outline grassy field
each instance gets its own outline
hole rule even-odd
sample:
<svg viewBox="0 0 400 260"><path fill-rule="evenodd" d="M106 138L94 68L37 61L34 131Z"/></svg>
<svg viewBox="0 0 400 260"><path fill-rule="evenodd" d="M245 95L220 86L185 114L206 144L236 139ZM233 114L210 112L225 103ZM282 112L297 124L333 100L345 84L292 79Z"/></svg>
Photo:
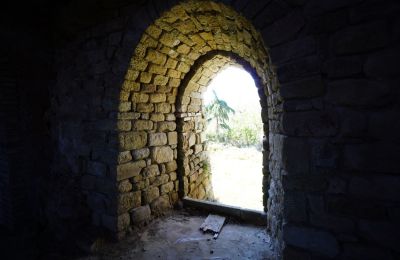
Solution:
<svg viewBox="0 0 400 260"><path fill-rule="evenodd" d="M212 181L215 198L219 202L225 204L263 211L262 194L262 152L258 151L254 148L240 148L209 142L209 151L212 175Z"/></svg>

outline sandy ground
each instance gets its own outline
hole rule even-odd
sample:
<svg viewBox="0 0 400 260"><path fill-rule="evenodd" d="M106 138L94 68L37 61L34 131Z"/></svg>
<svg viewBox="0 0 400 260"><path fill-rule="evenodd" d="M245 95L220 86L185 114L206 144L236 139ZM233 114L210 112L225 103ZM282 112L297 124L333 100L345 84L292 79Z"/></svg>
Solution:
<svg viewBox="0 0 400 260"><path fill-rule="evenodd" d="M214 195L218 202L225 204L263 211L262 195L262 152L258 151L254 148L240 148L229 146L225 146L213 143L209 143L209 153L211 166Z"/></svg>

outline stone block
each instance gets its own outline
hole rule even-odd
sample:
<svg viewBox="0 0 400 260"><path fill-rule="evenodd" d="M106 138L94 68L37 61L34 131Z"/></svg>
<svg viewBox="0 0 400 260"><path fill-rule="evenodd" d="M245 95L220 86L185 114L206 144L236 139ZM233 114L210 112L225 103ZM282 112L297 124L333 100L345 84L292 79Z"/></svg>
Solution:
<svg viewBox="0 0 400 260"><path fill-rule="evenodd" d="M147 224L151 219L151 211L149 205L145 205L145 206L138 207L133 209L130 213L131 215L131 222L135 225L140 225Z"/></svg>
<svg viewBox="0 0 400 260"><path fill-rule="evenodd" d="M87 165L87 173L91 175L102 177L106 176L107 168L107 167L104 163L93 161L89 161Z"/></svg>
<svg viewBox="0 0 400 260"><path fill-rule="evenodd" d="M168 144L171 145L176 145L177 143L177 132L168 132Z"/></svg>
<svg viewBox="0 0 400 260"><path fill-rule="evenodd" d="M388 99L387 96L389 92L389 89L387 85L381 82L373 81L362 79L348 79L342 80L335 81L328 83L326 100L331 103L340 105L349 106L379 106L386 103Z"/></svg>
<svg viewBox="0 0 400 260"><path fill-rule="evenodd" d="M87 203L89 207L91 210L100 213L105 213L108 206L107 199L106 195L99 193L95 192L91 192L87 197Z"/></svg>
<svg viewBox="0 0 400 260"><path fill-rule="evenodd" d="M285 193L284 204L284 214L283 212L284 221L289 222L303 222L307 221L306 205L306 201L304 193L291 191Z"/></svg>
<svg viewBox="0 0 400 260"><path fill-rule="evenodd" d="M166 163L166 172L169 173L177 170L177 163L174 159L173 161Z"/></svg>
<svg viewBox="0 0 400 260"><path fill-rule="evenodd" d="M160 175L160 173L158 165L151 165L146 167L142 170L142 174L144 178L149 178L154 177Z"/></svg>
<svg viewBox="0 0 400 260"><path fill-rule="evenodd" d="M301 79L310 76L315 75L320 73L321 67L321 62L319 57L315 55L316 56L311 56L303 58L278 66L277 71L278 78L281 83L292 81L297 79Z"/></svg>
<svg viewBox="0 0 400 260"><path fill-rule="evenodd" d="M170 146L161 146L157 147L153 147L151 152L152 160L157 163L164 163L169 162L173 160L173 151Z"/></svg>
<svg viewBox="0 0 400 260"><path fill-rule="evenodd" d="M363 238L375 243L385 248L389 248L397 252L400 252L400 224L396 223L361 220L358 227Z"/></svg>
<svg viewBox="0 0 400 260"><path fill-rule="evenodd" d="M400 58L400 48L394 48L375 53L369 56L364 66L364 72L368 78L380 79L397 78L399 77L399 72L397 68L397 63Z"/></svg>
<svg viewBox="0 0 400 260"><path fill-rule="evenodd" d="M161 193L161 195L171 192L174 188L174 182L170 181L172 182L169 182L165 184L161 185L160 189Z"/></svg>
<svg viewBox="0 0 400 260"><path fill-rule="evenodd" d="M129 180L124 180L118 183L118 190L119 192L124 193L128 192L132 190L132 185Z"/></svg>
<svg viewBox="0 0 400 260"><path fill-rule="evenodd" d="M324 85L321 79L321 77L317 76L319 77L314 77L301 80L284 84L281 85L280 91L282 98L286 99L301 98L309 98L323 95L324 93Z"/></svg>
<svg viewBox="0 0 400 260"><path fill-rule="evenodd" d="M117 181L125 180L126 179L139 175L142 168L143 168L147 165L146 164L144 160L140 160L140 161L125 163L127 164L122 164L117 166Z"/></svg>
<svg viewBox="0 0 400 260"><path fill-rule="evenodd" d="M162 113L170 113L171 111L171 105L168 103L159 103L155 104L155 112Z"/></svg>
<svg viewBox="0 0 400 260"><path fill-rule="evenodd" d="M323 64L323 72L328 75L329 78L337 78L349 76L361 73L363 69L363 59L359 56L351 56L349 57L339 57L329 60Z"/></svg>
<svg viewBox="0 0 400 260"><path fill-rule="evenodd" d="M142 113L149 113L154 111L154 104L150 103L140 103L136 105L136 111Z"/></svg>
<svg viewBox="0 0 400 260"><path fill-rule="evenodd" d="M132 154L134 160L138 160L143 159L149 157L150 153L150 149L148 148L143 148L141 149L134 150L133 149Z"/></svg>
<svg viewBox="0 0 400 260"><path fill-rule="evenodd" d="M120 133L119 136L119 141L120 149L124 151L128 150L139 149L143 147L147 144L147 133L145 132L129 132L125 133Z"/></svg>
<svg viewBox="0 0 400 260"><path fill-rule="evenodd" d="M327 232L313 229L305 227L291 226L287 225L283 227L283 238L286 244L290 245L323 255L328 257L333 258L338 255L339 251L339 247L337 242L333 235Z"/></svg>
<svg viewBox="0 0 400 260"><path fill-rule="evenodd" d="M171 121L168 121L164 122L159 122L158 125L158 131L162 132L166 132L175 131L176 129L176 123Z"/></svg>
<svg viewBox="0 0 400 260"><path fill-rule="evenodd" d="M398 154L400 154L400 148L398 145L387 143L372 143L368 144L360 144L346 145L343 152L344 166L348 169L371 172L390 173L398 173L398 169L400 168L400 160L398 160Z"/></svg>
<svg viewBox="0 0 400 260"><path fill-rule="evenodd" d="M165 115L161 113L152 113L150 116L150 120L154 122L161 122L165 120Z"/></svg>
<svg viewBox="0 0 400 260"><path fill-rule="evenodd" d="M102 218L102 222L103 226L110 230L114 232L116 232L124 230L129 227L130 223L130 217L128 213L125 213L118 216L111 216L103 214L101 218Z"/></svg>
<svg viewBox="0 0 400 260"><path fill-rule="evenodd" d="M162 196L153 201L150 205L152 213L157 216L158 215L160 215L164 213L171 208L170 201L169 203L169 198L167 195L163 195L165 196Z"/></svg>
<svg viewBox="0 0 400 260"><path fill-rule="evenodd" d="M118 214L121 214L127 212L133 208L137 207L141 205L141 192L139 191L135 192L131 192L119 194L118 199Z"/></svg>
<svg viewBox="0 0 400 260"><path fill-rule="evenodd" d="M148 145L151 146L162 146L167 144L167 134L165 133L150 133L149 136L149 140Z"/></svg>
<svg viewBox="0 0 400 260"><path fill-rule="evenodd" d="M121 164L128 162L132 160L132 157L130 151L123 151L125 152L120 152L118 156L118 163Z"/></svg>
<svg viewBox="0 0 400 260"><path fill-rule="evenodd" d="M153 126L154 123L152 121L148 120L135 120L134 123L134 130L139 131L148 130L152 130Z"/></svg>
<svg viewBox="0 0 400 260"><path fill-rule="evenodd" d="M169 178L169 175L167 174L160 173L162 174L158 176L151 182L151 185L155 186L159 186L168 182Z"/></svg>
<svg viewBox="0 0 400 260"><path fill-rule="evenodd" d="M152 76L153 74L146 72L141 72L140 75L140 82L143 83L150 83L152 79Z"/></svg>
<svg viewBox="0 0 400 260"><path fill-rule="evenodd" d="M387 25L385 21L375 21L366 24L358 25L351 27L345 29L336 33L332 38L332 42L334 50L337 54L345 54L358 53L367 51L382 47L386 45L388 41Z"/></svg>
<svg viewBox="0 0 400 260"><path fill-rule="evenodd" d="M133 93L132 96L132 102L136 104L139 103L145 103L149 101L149 95L144 93Z"/></svg>
<svg viewBox="0 0 400 260"><path fill-rule="evenodd" d="M167 59L167 56L164 54L154 50L150 49L149 49L145 58L148 61L158 65L164 65ZM144 83L148 83L150 82L146 82L140 81Z"/></svg>
<svg viewBox="0 0 400 260"><path fill-rule="evenodd" d="M376 199L390 201L400 201L400 181L397 177L386 175L380 174L382 175L369 175L361 177L354 177L350 179L349 186L349 192L352 196L357 198L372 199Z"/></svg>
<svg viewBox="0 0 400 260"><path fill-rule="evenodd" d="M292 12L263 29L261 32L263 39L267 46L271 47L277 45L286 41L294 37L300 30L304 25L304 20L303 16L301 12Z"/></svg>
<svg viewBox="0 0 400 260"><path fill-rule="evenodd" d="M334 136L338 131L338 121L336 113L328 112L311 111L309 112L297 112L285 113L283 116L282 123L283 131L289 135L294 136Z"/></svg>
<svg viewBox="0 0 400 260"><path fill-rule="evenodd" d="M294 59L311 55L315 53L317 47L315 38L311 36L307 36L302 38L301 38L276 47L271 49L270 53L271 57L271 61L275 64L279 64Z"/></svg>
<svg viewBox="0 0 400 260"><path fill-rule="evenodd" d="M148 189L143 191L142 194L142 199L144 204L148 204L150 203L160 196L159 192L159 188L157 187L149 187Z"/></svg>
<svg viewBox="0 0 400 260"><path fill-rule="evenodd" d="M130 131L132 130L132 126L131 121L127 120L118 120L117 123L117 130L120 131Z"/></svg>

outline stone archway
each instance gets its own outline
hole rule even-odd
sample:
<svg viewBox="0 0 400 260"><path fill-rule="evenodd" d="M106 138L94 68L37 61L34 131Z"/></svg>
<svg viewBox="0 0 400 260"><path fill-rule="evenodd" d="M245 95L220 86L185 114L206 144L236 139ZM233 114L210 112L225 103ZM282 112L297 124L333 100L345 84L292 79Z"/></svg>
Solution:
<svg viewBox="0 0 400 260"><path fill-rule="evenodd" d="M178 201L180 189L182 196L190 194L197 198L205 198L211 195L211 188L205 167L206 153L201 153L204 149L204 140L202 133L201 93L206 87L208 82L220 69L228 64L240 64L250 71L258 82L259 93L263 110L264 131L267 137L270 132L268 111L273 107L270 97L277 88L275 77L269 62L269 58L260 35L248 21L227 6L209 1L188 1L174 7L163 15L147 28L135 50L121 90L117 128L119 132L119 154L116 174L119 190L117 202L118 222L118 232L123 232L131 226L143 222L150 214L159 215ZM264 145L264 205L266 209L269 187L269 145L266 138Z"/></svg>

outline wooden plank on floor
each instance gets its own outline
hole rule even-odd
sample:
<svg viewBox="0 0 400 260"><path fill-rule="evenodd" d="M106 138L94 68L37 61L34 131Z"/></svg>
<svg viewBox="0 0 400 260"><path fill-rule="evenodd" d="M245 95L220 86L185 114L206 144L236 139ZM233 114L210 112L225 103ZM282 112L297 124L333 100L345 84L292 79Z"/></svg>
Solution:
<svg viewBox="0 0 400 260"><path fill-rule="evenodd" d="M220 216L211 214L209 214L207 218L205 220L200 227L200 231L201 230L204 232L212 232L214 235L214 239L216 239L217 238L219 233L223 226L225 221L225 217Z"/></svg>

